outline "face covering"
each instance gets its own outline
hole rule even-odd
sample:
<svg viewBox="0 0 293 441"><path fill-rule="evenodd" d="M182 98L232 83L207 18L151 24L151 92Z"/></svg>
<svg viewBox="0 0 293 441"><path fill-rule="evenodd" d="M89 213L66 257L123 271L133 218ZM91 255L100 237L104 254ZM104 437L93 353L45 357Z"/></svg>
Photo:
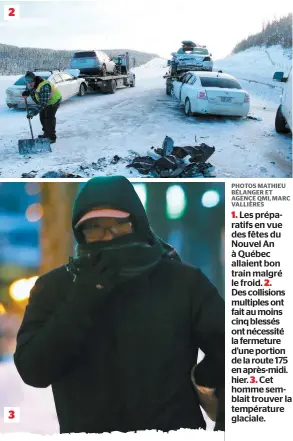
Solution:
<svg viewBox="0 0 293 441"><path fill-rule="evenodd" d="M92 261L101 258L106 255L109 262L113 262L114 267L119 269L119 274L128 278L135 277L155 267L162 258L180 258L175 251L167 244L155 235L150 227L146 213L142 204L138 196L131 183L124 177L114 176L116 177L96 177L87 182L76 199L73 211L73 218L72 222L74 234L77 241L76 252L76 256L70 259L69 271L79 269L81 270L84 265L88 266ZM133 226L133 232L124 236L118 237L108 241L102 241L89 243L85 243L83 235L80 229L75 227L83 217L87 213L94 209L99 209L100 207L120 210L130 213L130 220Z"/></svg>

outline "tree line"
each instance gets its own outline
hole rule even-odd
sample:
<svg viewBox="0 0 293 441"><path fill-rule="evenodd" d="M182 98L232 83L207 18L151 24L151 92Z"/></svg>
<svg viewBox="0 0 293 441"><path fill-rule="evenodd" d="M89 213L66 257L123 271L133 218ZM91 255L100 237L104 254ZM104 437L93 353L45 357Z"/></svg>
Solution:
<svg viewBox="0 0 293 441"><path fill-rule="evenodd" d="M5 44L0 44L0 75L21 75L27 71L42 70L51 70L58 69L63 70L68 68L70 59L75 51L59 50L19 47ZM104 52L111 56L116 56L122 53L129 52L131 67L138 66L146 63L158 55L138 51L123 49L115 49L113 50L105 50Z"/></svg>
<svg viewBox="0 0 293 441"><path fill-rule="evenodd" d="M252 47L259 46L265 46L267 47L275 45L280 45L284 48L292 48L292 12L286 16L281 18L278 20L276 19L271 22L263 23L262 31L254 35L250 35L245 39L244 39L236 45L232 52L234 54L248 49Z"/></svg>

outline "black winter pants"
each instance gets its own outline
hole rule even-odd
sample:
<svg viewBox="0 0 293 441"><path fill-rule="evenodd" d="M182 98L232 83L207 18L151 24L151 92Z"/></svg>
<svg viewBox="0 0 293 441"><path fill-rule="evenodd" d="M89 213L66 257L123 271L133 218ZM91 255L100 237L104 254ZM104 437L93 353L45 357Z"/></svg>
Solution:
<svg viewBox="0 0 293 441"><path fill-rule="evenodd" d="M58 102L54 105L50 105L43 109L40 113L40 120L45 136L51 139L52 140L56 140L56 113L60 105L60 102Z"/></svg>

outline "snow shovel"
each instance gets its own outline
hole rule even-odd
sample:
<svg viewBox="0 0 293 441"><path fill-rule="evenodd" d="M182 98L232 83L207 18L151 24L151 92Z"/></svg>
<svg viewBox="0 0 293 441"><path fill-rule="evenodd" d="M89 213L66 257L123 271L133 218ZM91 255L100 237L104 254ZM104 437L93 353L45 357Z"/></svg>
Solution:
<svg viewBox="0 0 293 441"><path fill-rule="evenodd" d="M28 118L32 139L23 140L19 140L18 143L19 152L21 155L34 154L45 152L52 152L49 138L40 138L34 139L34 137L32 129L31 120L29 119ZM26 111L28 115L28 111L27 98L25 97Z"/></svg>

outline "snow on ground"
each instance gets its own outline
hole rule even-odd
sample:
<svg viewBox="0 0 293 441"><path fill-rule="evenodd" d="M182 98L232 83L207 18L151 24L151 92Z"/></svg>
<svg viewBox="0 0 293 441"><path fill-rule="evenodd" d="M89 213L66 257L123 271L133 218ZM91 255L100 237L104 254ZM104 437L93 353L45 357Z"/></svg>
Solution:
<svg viewBox="0 0 293 441"><path fill-rule="evenodd" d="M246 79L258 81L275 86L276 84L273 80L273 76L276 71L282 71L286 74L288 74L292 65L292 50L284 49L280 46L274 46L270 47L259 47L251 48L247 50L227 57L221 60L216 60L214 68L216 69L220 69L237 77L239 80Z"/></svg>
<svg viewBox="0 0 293 441"><path fill-rule="evenodd" d="M59 426L56 414L51 388L39 389L28 386L24 384L12 362L0 363L0 408L9 407L20 407L20 423L16 424L6 424L3 420L3 412L0 413L0 434L12 432L26 432L42 434L50 434L59 433Z"/></svg>
<svg viewBox="0 0 293 441"><path fill-rule="evenodd" d="M0 363L0 409L7 407L20 407L20 422L17 424L5 424L3 418L3 412L0 413L0 434L19 432L26 432L44 435L50 435L59 433L59 424L57 419L51 387L47 388L35 388L25 385L21 379L15 367L13 362ZM214 424L206 415L204 411L203 412L207 425L207 430L213 430Z"/></svg>
<svg viewBox="0 0 293 441"><path fill-rule="evenodd" d="M165 68L166 70L167 66L167 60L163 58L155 58L153 59L141 66L139 67L142 68Z"/></svg>
<svg viewBox="0 0 293 441"><path fill-rule="evenodd" d="M275 132L274 125L275 116L280 100L281 89L278 82L277 87L246 81L252 78L268 84L273 72L268 56L263 57L263 71L256 62L256 53L263 54L262 50L254 50L254 54L246 55L249 51L218 61L215 67L236 75L251 97L251 114L259 120L216 117L185 117L182 107L176 100L166 95L164 75L168 68L162 67L167 60L157 59L151 60L146 66L136 68L136 87L118 90L115 95L106 95L91 93L83 97L75 97L62 104L57 114L57 143L52 146L52 153L37 155L27 158L21 157L18 152L18 139L25 139L31 137L24 111L8 109L5 104L5 88L12 83L14 78L0 77L0 116L2 129L0 135L0 173L2 177L21 177L23 173L34 171L33 176L40 177L48 171L62 171L76 174L83 177L90 177L100 174L105 175L120 174L130 177L144 177L134 169L125 167L135 155L145 156L152 146L160 147L166 135L172 137L178 146L195 145L195 135L198 143L204 142L211 146L215 146L216 151L209 160L215 167L215 176L219 178L232 177L258 177L262 178L275 177L290 177L292 169L291 158L292 135L280 135ZM35 134L42 133L38 118L34 118L32 122ZM272 53L279 64L282 56L277 57L275 48ZM115 155L119 156L117 164L113 159Z"/></svg>

